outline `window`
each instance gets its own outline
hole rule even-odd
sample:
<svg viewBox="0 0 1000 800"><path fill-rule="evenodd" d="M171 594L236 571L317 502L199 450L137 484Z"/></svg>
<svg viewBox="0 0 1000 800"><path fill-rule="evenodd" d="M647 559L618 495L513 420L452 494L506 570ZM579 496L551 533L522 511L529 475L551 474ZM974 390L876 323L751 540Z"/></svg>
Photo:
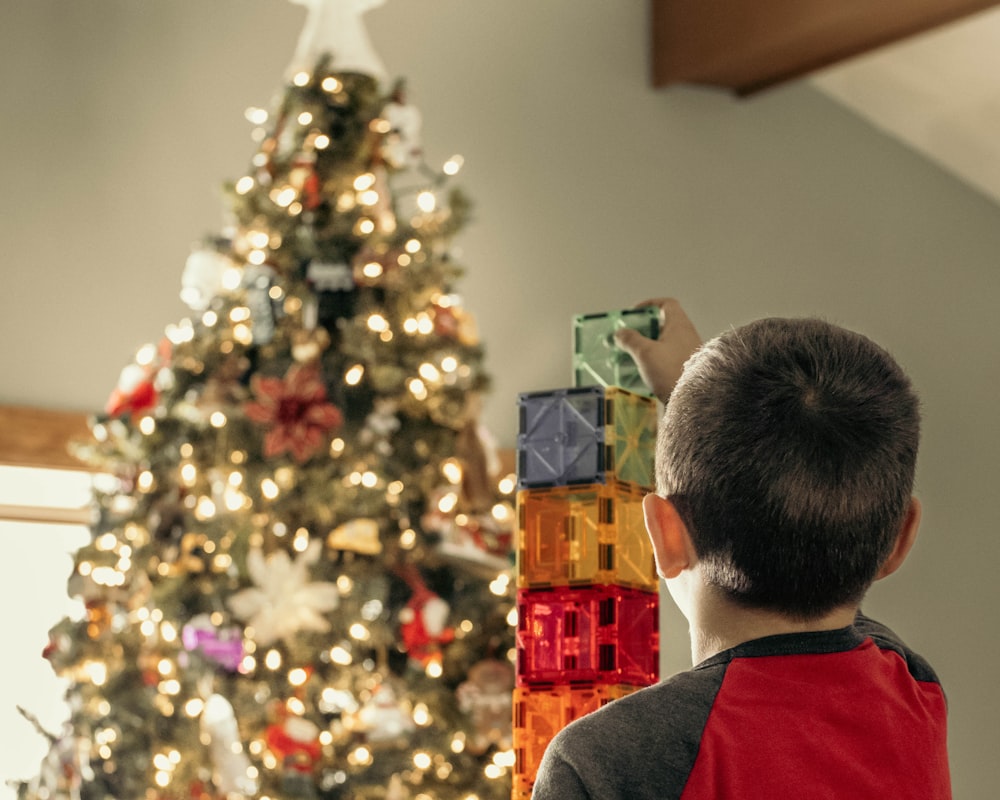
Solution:
<svg viewBox="0 0 1000 800"><path fill-rule="evenodd" d="M17 710L18 704L37 717L46 729L57 734L69 714L64 699L65 682L57 678L41 654L48 641L47 631L64 616L77 617L83 613L82 603L67 596L66 585L72 566L72 553L89 540L85 507L90 495L91 475L78 471L0 466L0 608L6 620L0 686L0 731L4 745L0 752L0 800L12 800L17 794L5 781L34 777L49 744Z"/></svg>

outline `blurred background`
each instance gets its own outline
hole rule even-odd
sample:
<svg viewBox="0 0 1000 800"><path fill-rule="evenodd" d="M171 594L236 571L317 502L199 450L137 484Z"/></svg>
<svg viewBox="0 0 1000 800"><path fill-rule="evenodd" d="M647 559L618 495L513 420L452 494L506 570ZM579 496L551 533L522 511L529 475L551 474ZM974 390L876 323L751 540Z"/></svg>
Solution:
<svg viewBox="0 0 1000 800"><path fill-rule="evenodd" d="M818 315L863 332L889 348L909 372L923 398L924 441L917 479L925 513L921 537L905 569L874 589L865 610L889 623L936 666L948 691L955 797L992 798L1000 781L1000 688L994 674L1000 655L998 544L990 501L997 491L1000 426L995 409L1000 380L996 310L1000 302L1000 206L976 171L989 171L987 155L960 141L963 169L928 156L941 128L924 129L921 145L869 115L899 96L848 66L739 98L718 89L684 86L653 89L649 77L649 14L645 1L393 0L365 16L372 39L391 75L407 78L410 101L423 112L423 144L431 164L462 154L461 185L474 200L474 219L459 241L467 273L458 288L478 321L494 383L483 419L503 448L516 445L516 393L570 385L571 315L624 308L650 296L680 297L704 337L765 315ZM194 243L224 225L221 182L242 176L254 151L245 109L267 105L280 87L306 12L283 0L1 0L0 164L3 171L0 403L87 412L100 409L134 351L189 312L178 297L181 271ZM664 676L687 666L690 659L681 617L665 607L661 642ZM0 709L4 741L26 735L24 723ZM9 596L30 597L32 570L25 568ZM978 117L980 134L1000 140L992 119Z"/></svg>

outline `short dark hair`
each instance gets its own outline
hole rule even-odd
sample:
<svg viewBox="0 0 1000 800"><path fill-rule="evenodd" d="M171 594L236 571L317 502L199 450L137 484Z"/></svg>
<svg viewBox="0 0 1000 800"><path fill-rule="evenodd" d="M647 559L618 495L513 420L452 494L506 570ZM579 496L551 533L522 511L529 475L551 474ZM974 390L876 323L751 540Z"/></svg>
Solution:
<svg viewBox="0 0 1000 800"><path fill-rule="evenodd" d="M919 403L906 374L885 350L865 336L817 319L764 319L732 330L705 344L689 361L665 409L657 450L657 489L677 505L710 582L740 603L779 611L803 619L815 618L849 602L859 602L892 548L910 503L919 441Z"/></svg>

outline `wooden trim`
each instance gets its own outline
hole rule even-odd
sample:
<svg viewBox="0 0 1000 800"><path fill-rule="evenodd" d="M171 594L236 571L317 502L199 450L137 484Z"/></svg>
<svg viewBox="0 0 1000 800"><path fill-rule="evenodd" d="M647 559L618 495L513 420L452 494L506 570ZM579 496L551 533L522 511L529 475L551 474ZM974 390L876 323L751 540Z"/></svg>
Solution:
<svg viewBox="0 0 1000 800"><path fill-rule="evenodd" d="M61 469L86 470L87 466L70 454L68 449L70 442L75 440L86 441L90 436L87 413L59 411L30 407L0 405L0 464L16 466Z"/></svg>
<svg viewBox="0 0 1000 800"><path fill-rule="evenodd" d="M652 0L652 83L656 88L676 83L695 83L727 88L742 96L802 75L998 5L998 0Z"/></svg>
<svg viewBox="0 0 1000 800"><path fill-rule="evenodd" d="M90 525L92 521L92 512L89 507L73 508L34 506L26 506L7 504L0 504L0 520L19 522Z"/></svg>

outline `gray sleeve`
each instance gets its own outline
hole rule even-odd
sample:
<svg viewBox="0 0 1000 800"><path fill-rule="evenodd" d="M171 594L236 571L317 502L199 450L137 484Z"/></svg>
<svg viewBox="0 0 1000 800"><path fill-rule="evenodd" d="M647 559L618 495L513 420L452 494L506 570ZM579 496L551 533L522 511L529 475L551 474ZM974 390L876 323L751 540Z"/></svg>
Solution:
<svg viewBox="0 0 1000 800"><path fill-rule="evenodd" d="M583 784L576 770L555 752L556 748L550 747L546 750L540 765L532 792L532 800L590 800L591 796Z"/></svg>

